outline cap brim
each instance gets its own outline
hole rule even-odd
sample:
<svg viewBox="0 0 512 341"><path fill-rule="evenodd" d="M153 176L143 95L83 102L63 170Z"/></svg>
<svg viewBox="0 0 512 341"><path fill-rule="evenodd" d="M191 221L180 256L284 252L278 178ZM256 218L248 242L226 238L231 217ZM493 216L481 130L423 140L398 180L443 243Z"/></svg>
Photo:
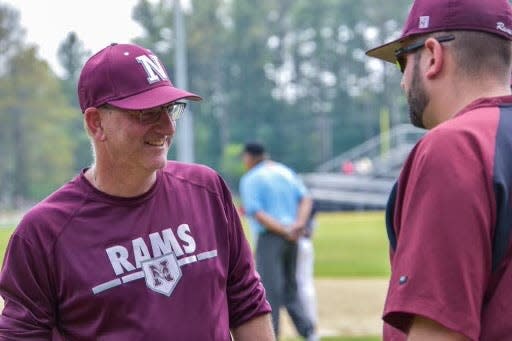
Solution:
<svg viewBox="0 0 512 341"><path fill-rule="evenodd" d="M396 40L366 51L366 55L368 56L377 58L394 64L396 63L395 51L402 47L402 43L403 39L398 39Z"/></svg>
<svg viewBox="0 0 512 341"><path fill-rule="evenodd" d="M133 110L138 110L156 107L172 102L183 99L194 101L199 101L203 99L200 96L171 86L164 86L156 87L144 92L118 100L108 101L108 103L119 108Z"/></svg>

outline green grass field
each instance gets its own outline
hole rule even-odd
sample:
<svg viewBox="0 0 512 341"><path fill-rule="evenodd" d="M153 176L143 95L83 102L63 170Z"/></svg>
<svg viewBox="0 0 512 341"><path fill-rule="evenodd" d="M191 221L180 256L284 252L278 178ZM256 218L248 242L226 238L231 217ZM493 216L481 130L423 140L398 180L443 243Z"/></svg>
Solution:
<svg viewBox="0 0 512 341"><path fill-rule="evenodd" d="M6 228L0 228L0 263L3 263L3 261L5 250L7 246L9 239L10 236L14 230L14 228L13 227L10 227Z"/></svg>
<svg viewBox="0 0 512 341"><path fill-rule="evenodd" d="M327 278L354 277L385 277L389 276L388 245L383 212L322 212L317 215L317 226L314 233L313 239L315 250L315 277ZM244 226L247 231L247 225L244 220Z"/></svg>
<svg viewBox="0 0 512 341"><path fill-rule="evenodd" d="M317 228L314 235L315 257L315 277L387 277L389 274L388 245L383 212L338 213L322 213L317 216Z"/></svg>

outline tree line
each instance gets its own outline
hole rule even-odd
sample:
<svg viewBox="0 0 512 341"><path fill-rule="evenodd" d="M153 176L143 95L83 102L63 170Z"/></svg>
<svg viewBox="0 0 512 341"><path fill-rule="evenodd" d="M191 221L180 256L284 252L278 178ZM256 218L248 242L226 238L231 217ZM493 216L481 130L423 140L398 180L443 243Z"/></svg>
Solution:
<svg viewBox="0 0 512 341"><path fill-rule="evenodd" d="M259 0L194 0L185 14L188 66L188 89L204 97L201 103L191 103L189 113L194 116L194 140L196 161L217 169L235 190L242 170L238 156L245 141L256 140L264 142L273 158L286 163L300 172L312 171L320 164L379 133L379 112L390 111L391 126L406 121L405 103L399 87L400 74L392 66L370 60L364 54L365 50L397 35L410 5L410 0L393 0L382 2L371 0ZM76 83L82 64L94 51L88 51L75 32L64 35L57 54L65 75L57 76L46 62L37 56L37 46L25 42L17 10L0 2L0 166L0 209L16 206L42 198L92 162L89 141L83 129L82 119L76 96ZM173 8L169 1L152 2L140 0L132 11L132 17L143 29L143 33L133 41L153 50L161 57L173 81L175 39L173 31ZM169 158L176 158L176 148L172 147Z"/></svg>

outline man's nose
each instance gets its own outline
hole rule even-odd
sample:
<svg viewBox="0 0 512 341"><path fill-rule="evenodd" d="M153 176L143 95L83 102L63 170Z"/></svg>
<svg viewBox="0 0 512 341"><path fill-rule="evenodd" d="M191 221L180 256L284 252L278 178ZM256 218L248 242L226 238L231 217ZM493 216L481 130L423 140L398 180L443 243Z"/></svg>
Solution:
<svg viewBox="0 0 512 341"><path fill-rule="evenodd" d="M158 123L159 128L166 131L164 132L173 133L176 129L176 121L171 118L165 110L164 109L160 116Z"/></svg>

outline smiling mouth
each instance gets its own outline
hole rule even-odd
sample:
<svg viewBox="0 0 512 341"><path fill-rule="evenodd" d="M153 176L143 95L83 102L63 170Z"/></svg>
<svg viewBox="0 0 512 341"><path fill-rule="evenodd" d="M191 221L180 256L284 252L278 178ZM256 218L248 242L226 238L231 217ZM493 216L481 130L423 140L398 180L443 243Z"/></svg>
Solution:
<svg viewBox="0 0 512 341"><path fill-rule="evenodd" d="M145 141L145 145L146 144L151 146L160 147L164 146L167 140L166 138L162 138L164 139L160 139Z"/></svg>

